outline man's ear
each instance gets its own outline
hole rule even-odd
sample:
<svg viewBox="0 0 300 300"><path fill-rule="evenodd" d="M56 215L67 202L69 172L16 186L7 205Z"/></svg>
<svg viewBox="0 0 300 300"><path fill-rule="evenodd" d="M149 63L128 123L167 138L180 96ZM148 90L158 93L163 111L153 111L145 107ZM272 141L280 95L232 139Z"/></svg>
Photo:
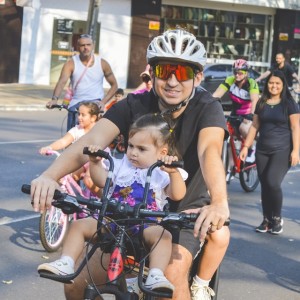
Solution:
<svg viewBox="0 0 300 300"><path fill-rule="evenodd" d="M196 73L194 81L194 87L195 87L199 86L203 78L204 77L203 72L199 72L197 73Z"/></svg>

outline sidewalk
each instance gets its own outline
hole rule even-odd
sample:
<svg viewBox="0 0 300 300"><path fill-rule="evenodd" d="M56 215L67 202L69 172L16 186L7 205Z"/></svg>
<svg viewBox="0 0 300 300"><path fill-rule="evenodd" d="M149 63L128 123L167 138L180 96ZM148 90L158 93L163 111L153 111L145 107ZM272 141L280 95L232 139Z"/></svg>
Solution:
<svg viewBox="0 0 300 300"><path fill-rule="evenodd" d="M0 111L12 111L10 110L19 111L37 111L46 110L45 104L51 99L54 89L54 85L41 85L23 84L13 83L11 84L0 84ZM133 90L126 89L124 94L127 94Z"/></svg>
<svg viewBox="0 0 300 300"><path fill-rule="evenodd" d="M53 92L54 86L46 85L48 86L42 85L21 84L13 83L11 84L0 84L0 110L17 110L21 111L26 110L46 110L45 106L46 102L50 100Z"/></svg>

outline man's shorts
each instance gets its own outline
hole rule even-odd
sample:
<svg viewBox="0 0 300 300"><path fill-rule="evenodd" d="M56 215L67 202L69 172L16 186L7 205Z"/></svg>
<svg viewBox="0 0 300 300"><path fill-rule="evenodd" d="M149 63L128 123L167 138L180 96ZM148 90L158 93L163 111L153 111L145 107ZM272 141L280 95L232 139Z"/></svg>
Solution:
<svg viewBox="0 0 300 300"><path fill-rule="evenodd" d="M200 249L200 243L199 239L194 237L193 233L193 229L183 229L179 230L168 230L171 232L172 236L172 241L174 244L178 244L182 246L188 250L191 254L193 258L199 253Z"/></svg>

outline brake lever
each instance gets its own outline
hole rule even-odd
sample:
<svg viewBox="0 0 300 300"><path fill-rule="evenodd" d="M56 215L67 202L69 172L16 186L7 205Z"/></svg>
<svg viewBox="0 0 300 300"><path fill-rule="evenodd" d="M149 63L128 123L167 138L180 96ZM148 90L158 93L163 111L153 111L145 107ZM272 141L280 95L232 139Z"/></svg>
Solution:
<svg viewBox="0 0 300 300"><path fill-rule="evenodd" d="M81 206L80 205L77 201L77 200L67 194L63 194L65 195L65 197L52 201L52 205L58 208L59 208L66 214L80 213L83 211Z"/></svg>

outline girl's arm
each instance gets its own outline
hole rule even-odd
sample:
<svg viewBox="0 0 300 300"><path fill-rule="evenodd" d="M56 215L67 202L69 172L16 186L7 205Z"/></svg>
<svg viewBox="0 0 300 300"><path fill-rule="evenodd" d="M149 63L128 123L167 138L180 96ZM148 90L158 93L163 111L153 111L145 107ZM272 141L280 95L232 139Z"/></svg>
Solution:
<svg viewBox="0 0 300 300"><path fill-rule="evenodd" d="M90 176L92 180L97 187L102 188L105 186L105 182L108 175L108 171L104 168L104 166L102 162L102 158L93 156L89 156L89 168ZM98 146L92 145L90 146L89 147L89 151L93 152L97 152L101 148Z"/></svg>
<svg viewBox="0 0 300 300"><path fill-rule="evenodd" d="M176 169L175 170L177 171L170 173L169 172L170 181L169 185L166 188L166 194L174 201L178 201L182 200L186 193L186 186L184 181L182 177L180 172Z"/></svg>
<svg viewBox="0 0 300 300"><path fill-rule="evenodd" d="M259 121L258 115L254 114L253 119L253 121L248 133L245 141L243 147L240 152L240 159L244 162L248 154L248 150L252 145L255 139L260 126Z"/></svg>
<svg viewBox="0 0 300 300"><path fill-rule="evenodd" d="M292 134L292 150L290 160L291 158L291 165L294 166L298 164L299 162L299 136L300 132L299 127L299 114L291 114L289 117L290 122L290 126Z"/></svg>
<svg viewBox="0 0 300 300"><path fill-rule="evenodd" d="M74 140L74 138L69 132L64 136L58 140L47 146L40 148L39 152L43 155L46 154L47 150L54 150L56 151L61 150L69 146Z"/></svg>
<svg viewBox="0 0 300 300"><path fill-rule="evenodd" d="M181 174L177 168L171 168L166 166L162 166L161 169L169 174L170 182L168 186L165 189L166 194L174 201L178 201L182 200L186 193L186 186L183 178ZM178 161L178 158L175 156L165 156L159 159L165 162L163 163L170 164L174 161Z"/></svg>

